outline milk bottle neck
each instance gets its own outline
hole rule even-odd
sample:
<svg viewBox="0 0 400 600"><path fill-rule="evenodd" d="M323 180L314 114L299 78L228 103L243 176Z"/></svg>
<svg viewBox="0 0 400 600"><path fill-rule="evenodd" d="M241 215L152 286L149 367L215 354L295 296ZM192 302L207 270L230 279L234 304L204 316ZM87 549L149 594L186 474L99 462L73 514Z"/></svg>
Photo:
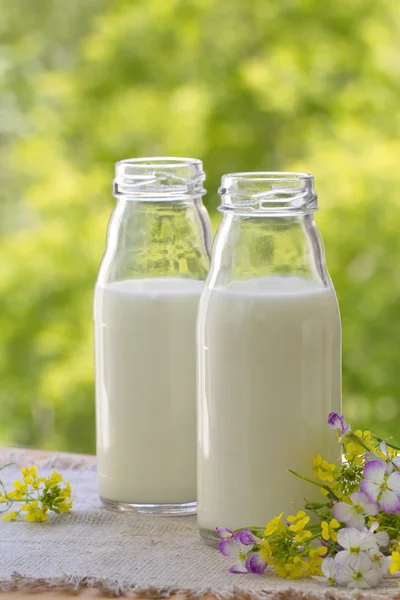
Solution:
<svg viewBox="0 0 400 600"><path fill-rule="evenodd" d="M209 278L216 285L225 285L236 279L249 279L257 277L275 276L284 277L292 276L314 281L326 287L332 285L325 265L324 250L321 236L314 221L313 214L318 208L312 175L297 173L239 173L223 176L220 192L222 202L219 208L223 217L214 245L212 271Z"/></svg>
<svg viewBox="0 0 400 600"><path fill-rule="evenodd" d="M133 159L117 163L113 190L118 202L109 223L106 250L99 274L99 282L106 282L128 279L156 277L182 277L196 279L205 279L209 265L212 232L208 214L202 202L204 174L201 161L195 159L156 158L152 159Z"/></svg>

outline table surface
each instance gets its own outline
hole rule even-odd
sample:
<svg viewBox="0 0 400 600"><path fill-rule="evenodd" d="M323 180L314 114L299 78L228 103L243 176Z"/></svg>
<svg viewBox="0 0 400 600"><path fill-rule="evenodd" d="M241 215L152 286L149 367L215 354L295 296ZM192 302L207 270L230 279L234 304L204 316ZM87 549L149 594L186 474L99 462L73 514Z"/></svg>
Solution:
<svg viewBox="0 0 400 600"><path fill-rule="evenodd" d="M9 455L10 452L14 452L18 455L18 459L22 465L26 462L33 461L37 464L48 459L56 453L37 450L35 450L2 448L0 450L0 458L5 454ZM25 600L30 597L33 600L42 598L46 600L59 599L71 599L71 594L61 592L49 591L32 594L30 593L12 592L6 591L8 592L0 592L0 597L7 598L14 600ZM89 590L83 590L79 593L74 596L76 597L91 598L106 598L106 596L99 595L97 591L88 589ZM95 457L84 456L89 461L95 462ZM77 459L79 459L79 455L77 455Z"/></svg>
<svg viewBox="0 0 400 600"><path fill-rule="evenodd" d="M81 458L82 462L95 464L95 456L79 455L75 455L35 450L8 448L0 448L0 463L9 460L11 455L13 461L22 466L33 463L39 466L55 456L62 458L64 456L71 458L71 456L75 457L78 464ZM32 593L28 591L0 592L0 599L5 598L12 600L26 600L29 598L32 600L41 599L46 600L71 599L72 597L87 598L111 598L100 594L97 590L93 589L84 589L75 594L54 590L49 590ZM301 591L298 596L293 596L293 590L282 591L279 597L282 600L295 600L295 598L306 598ZM233 596L233 600L245 600L245 594L238 593ZM216 600L215 596L208 594L199 600ZM132 592L126 597L138 600L146 600L137 596ZM174 600L190 600L181 594L174 596ZM321 593L321 597L327 598L327 589ZM336 597L336 595L329 595L329 597Z"/></svg>

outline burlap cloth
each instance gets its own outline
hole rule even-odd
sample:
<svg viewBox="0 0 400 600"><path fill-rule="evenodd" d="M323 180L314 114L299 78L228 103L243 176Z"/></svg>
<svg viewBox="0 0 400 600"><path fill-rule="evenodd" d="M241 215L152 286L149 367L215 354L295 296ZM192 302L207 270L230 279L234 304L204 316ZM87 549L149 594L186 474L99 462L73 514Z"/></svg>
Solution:
<svg viewBox="0 0 400 600"><path fill-rule="evenodd" d="M75 501L72 514L51 517L46 523L0 522L0 591L23 589L31 591L53 588L75 592L85 587L94 587L111 596L129 596L134 592L148 598L163 598L181 592L195 599L209 592L221 598L288 600L400 599L400 589L395 580L389 579L377 590L362 592L352 592L342 589L324 587L310 580L289 582L268 574L262 577L254 575L233 575L228 572L229 560L202 542L197 531L195 517L177 518L148 517L132 514L119 514L107 511L102 507L97 494L95 467L92 460L68 455L60 455L43 461L37 456L33 459L24 455L23 464L42 462L41 471L46 474L54 467L63 472L65 479L71 482ZM18 476L18 468L13 466L2 472L1 477L6 485L11 484ZM21 452L14 451L12 458L21 464ZM5 459L4 451L0 456L2 465Z"/></svg>

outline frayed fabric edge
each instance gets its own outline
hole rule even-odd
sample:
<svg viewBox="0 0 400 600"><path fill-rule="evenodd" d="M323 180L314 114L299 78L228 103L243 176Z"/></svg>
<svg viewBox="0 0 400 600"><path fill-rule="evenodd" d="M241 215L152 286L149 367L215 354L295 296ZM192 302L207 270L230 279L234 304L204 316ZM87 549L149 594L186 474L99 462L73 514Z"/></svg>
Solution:
<svg viewBox="0 0 400 600"><path fill-rule="evenodd" d="M91 589L95 590L104 597L117 598L135 598L139 597L148 600L156 600L167 599L177 596L184 596L186 600L197 600L206 598L220 600L384 600L400 600L400 591L390 590L378 592L370 591L348 591L329 588L317 592L292 588L280 589L267 589L259 591L245 591L238 589L216 592L211 589L203 589L195 591L169 587L149 587L145 588L135 585L121 583L114 580L66 575L60 578L37 578L24 576L16 572L8 579L0 580L0 593L16 591L34 594L52 591L68 593L74 595L85 589Z"/></svg>

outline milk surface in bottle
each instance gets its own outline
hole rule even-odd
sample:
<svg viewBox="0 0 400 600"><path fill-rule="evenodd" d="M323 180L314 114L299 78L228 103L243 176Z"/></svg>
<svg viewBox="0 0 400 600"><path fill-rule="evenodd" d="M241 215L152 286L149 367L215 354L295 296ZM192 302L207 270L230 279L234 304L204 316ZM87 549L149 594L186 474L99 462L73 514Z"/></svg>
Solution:
<svg viewBox="0 0 400 600"><path fill-rule="evenodd" d="M94 312L95 327L97 462L99 492L105 506L118 510L132 510L153 514L190 514L196 507L196 357L195 335L197 308L208 267L209 246L211 236L208 217L201 200L203 175L201 162L194 159L134 159L117 163L114 191L118 201L109 226L107 247L95 289Z"/></svg>
<svg viewBox="0 0 400 600"><path fill-rule="evenodd" d="M260 173L225 176L221 187L223 220L216 238L211 269L200 302L198 328L198 519L201 534L210 544L216 541L216 526L234 530L248 525L261 526L279 513L290 514L304 506L304 496L313 500L311 486L289 473L288 468L310 477L314 454L323 454L333 461L339 459L336 438L328 434L327 419L330 411L341 412L341 328L336 296L324 264L322 243L312 217L316 204L312 177L301 174L276 174Z"/></svg>

